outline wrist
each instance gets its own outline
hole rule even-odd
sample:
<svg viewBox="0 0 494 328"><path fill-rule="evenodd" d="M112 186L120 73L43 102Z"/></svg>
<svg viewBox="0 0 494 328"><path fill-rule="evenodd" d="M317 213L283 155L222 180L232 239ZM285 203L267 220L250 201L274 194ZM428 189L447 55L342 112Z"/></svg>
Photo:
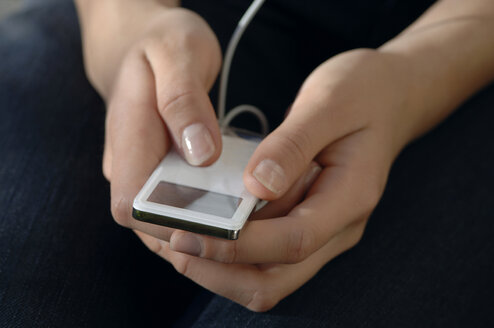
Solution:
<svg viewBox="0 0 494 328"><path fill-rule="evenodd" d="M377 49L376 53L383 68L381 76L376 77L380 79L386 77L388 90L386 96L389 100L388 104L382 107L387 111L382 116L383 130L388 130L393 156L397 156L406 145L415 139L420 135L423 128L423 120L415 98L418 96L414 91L414 86L417 80L415 76L417 72L414 68L412 61L407 57L393 54Z"/></svg>

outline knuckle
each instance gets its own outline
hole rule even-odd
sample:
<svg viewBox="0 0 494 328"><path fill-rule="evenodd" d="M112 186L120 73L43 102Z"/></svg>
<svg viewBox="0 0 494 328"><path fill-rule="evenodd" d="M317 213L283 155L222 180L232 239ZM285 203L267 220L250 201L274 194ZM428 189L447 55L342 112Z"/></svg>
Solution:
<svg viewBox="0 0 494 328"><path fill-rule="evenodd" d="M225 243L221 252L220 258L219 260L224 263L231 264L236 262L237 260L237 241L233 241L231 242L227 242Z"/></svg>
<svg viewBox="0 0 494 328"><path fill-rule="evenodd" d="M229 264L236 263L237 259L237 241L226 241L228 242L218 240L214 240L212 244L208 242L204 243L204 252L202 257L209 258L222 263Z"/></svg>
<svg viewBox="0 0 494 328"><path fill-rule="evenodd" d="M351 236L350 241L350 247L353 247L357 245L361 240L363 236L363 230L358 230L360 231L357 231Z"/></svg>
<svg viewBox="0 0 494 328"><path fill-rule="evenodd" d="M382 188L375 183L369 183L366 187L362 188L360 192L359 191L360 199L359 203L365 214L370 214L374 209L377 205L381 197L382 193Z"/></svg>
<svg viewBox="0 0 494 328"><path fill-rule="evenodd" d="M346 249L349 249L357 245L361 240L363 236L366 224L366 220L362 220L362 221L356 223L354 227L352 229L349 235L346 239L347 239L347 245Z"/></svg>
<svg viewBox="0 0 494 328"><path fill-rule="evenodd" d="M127 227L131 226L131 210L130 202L124 197L119 197L115 199L112 198L111 205L111 212L114 219L118 224Z"/></svg>
<svg viewBox="0 0 494 328"><path fill-rule="evenodd" d="M163 100L159 107L159 112L165 120L176 120L181 116L185 115L184 108L190 108L195 100L194 93L190 87L184 87L179 90L174 90L173 93L162 92L163 96Z"/></svg>
<svg viewBox="0 0 494 328"><path fill-rule="evenodd" d="M272 291L264 289L258 289L254 291L251 299L246 307L252 311L257 312L265 312L273 308L279 301L278 297Z"/></svg>
<svg viewBox="0 0 494 328"><path fill-rule="evenodd" d="M192 49L197 46L198 43L202 44L204 42L203 33L192 26L182 24L181 29L177 29L173 34L163 33L160 27L154 30L142 41L141 48L148 49L157 55L167 54L171 53L173 54L182 49Z"/></svg>
<svg viewBox="0 0 494 328"><path fill-rule="evenodd" d="M287 263L297 263L302 261L308 257L313 251L316 247L316 241L315 234L310 230L306 228L302 229L298 228L291 232L287 241Z"/></svg>
<svg viewBox="0 0 494 328"><path fill-rule="evenodd" d="M158 58L163 57L163 54L166 54L167 50L170 46L170 41L167 42L166 38L162 37L159 33L151 33L134 44L129 51L130 55L132 53L140 55L144 55L145 59L149 61L147 62L152 66L154 60Z"/></svg>
<svg viewBox="0 0 494 328"><path fill-rule="evenodd" d="M295 125L296 126L290 127L290 131L283 136L280 141L281 145L280 149L284 149L287 153L288 158L293 159L293 163L307 163L310 159L308 153L309 148L310 150L311 141L309 136L307 132L303 127Z"/></svg>
<svg viewBox="0 0 494 328"><path fill-rule="evenodd" d="M162 256L161 253L163 251L163 247L161 243L157 241L155 242L154 242L147 244L147 246L149 249L149 250L158 255Z"/></svg>
<svg viewBox="0 0 494 328"><path fill-rule="evenodd" d="M130 66L137 61L139 61L147 59L145 50L147 46L151 40L147 39L143 39L130 46L127 52L123 56L119 66L120 71L124 70Z"/></svg>
<svg viewBox="0 0 494 328"><path fill-rule="evenodd" d="M173 265L176 271L182 275L188 277L189 275L190 259L186 256L180 256L177 260L173 261Z"/></svg>

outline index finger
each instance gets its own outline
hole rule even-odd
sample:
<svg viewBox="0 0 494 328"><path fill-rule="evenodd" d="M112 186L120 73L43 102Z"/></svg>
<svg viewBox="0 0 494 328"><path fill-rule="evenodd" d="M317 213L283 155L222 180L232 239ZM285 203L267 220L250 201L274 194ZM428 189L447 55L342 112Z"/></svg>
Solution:
<svg viewBox="0 0 494 328"><path fill-rule="evenodd" d="M142 55L136 52L128 56L125 60L109 104L108 114L107 133L111 135L108 139L111 144L109 148L112 153L111 206L113 217L121 225L149 233L163 239L168 239L173 230L138 221L132 217L132 205L135 196L169 149L171 144L164 124L157 110L156 98L153 75Z"/></svg>

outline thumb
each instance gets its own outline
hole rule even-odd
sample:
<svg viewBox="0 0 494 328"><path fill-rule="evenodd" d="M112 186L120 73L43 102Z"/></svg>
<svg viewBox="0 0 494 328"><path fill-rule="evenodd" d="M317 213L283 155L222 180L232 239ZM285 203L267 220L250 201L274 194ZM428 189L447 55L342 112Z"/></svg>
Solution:
<svg viewBox="0 0 494 328"><path fill-rule="evenodd" d="M271 200L277 199L284 195L304 172L310 163L319 152L335 138L336 131L331 131L325 112L317 109L309 110L300 110L305 106L296 104L284 122L274 131L262 141L251 158L244 172L244 182L248 190L256 196L262 199Z"/></svg>

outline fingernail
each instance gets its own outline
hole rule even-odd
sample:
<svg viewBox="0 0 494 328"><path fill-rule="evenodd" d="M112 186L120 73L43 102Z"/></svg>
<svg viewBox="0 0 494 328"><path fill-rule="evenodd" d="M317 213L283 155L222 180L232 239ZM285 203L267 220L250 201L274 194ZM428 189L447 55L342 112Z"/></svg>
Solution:
<svg viewBox="0 0 494 328"><path fill-rule="evenodd" d="M322 170L322 169L318 164L314 163L312 163L311 166L312 166L306 176L305 179L304 183L306 187L307 188L311 186Z"/></svg>
<svg viewBox="0 0 494 328"><path fill-rule="evenodd" d="M253 176L265 187L269 190L276 194L279 194L283 191L286 184L286 179L284 171L282 167L272 160L266 159L259 163L253 172Z"/></svg>
<svg viewBox="0 0 494 328"><path fill-rule="evenodd" d="M190 233L182 233L179 237L170 239L170 248L175 251L195 256L199 256L201 254L202 248L201 244L197 237Z"/></svg>
<svg viewBox="0 0 494 328"><path fill-rule="evenodd" d="M201 123L196 123L187 127L183 130L182 137L182 147L184 152L185 158L189 164L196 166L196 165L200 165L205 162L214 154L215 150L215 146L211 135L206 127Z"/></svg>

